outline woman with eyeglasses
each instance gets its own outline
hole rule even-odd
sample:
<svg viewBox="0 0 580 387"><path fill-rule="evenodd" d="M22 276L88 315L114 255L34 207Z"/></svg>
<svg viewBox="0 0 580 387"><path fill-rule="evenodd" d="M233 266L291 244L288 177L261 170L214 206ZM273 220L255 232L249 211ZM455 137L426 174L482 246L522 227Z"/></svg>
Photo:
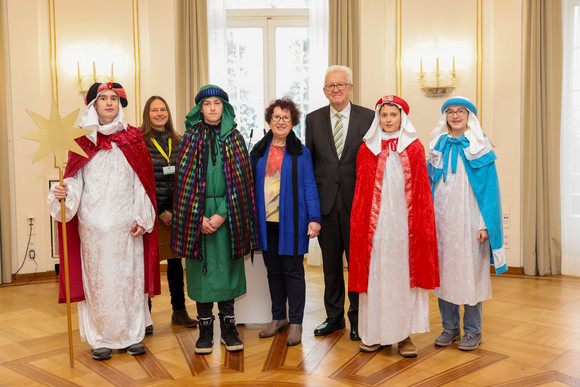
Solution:
<svg viewBox="0 0 580 387"><path fill-rule="evenodd" d="M256 207L259 235L259 248L262 252L268 275L268 281L272 305L272 321L258 336L262 338L271 337L282 331L288 330L287 345L292 346L301 343L306 286L303 261L304 254L308 252L309 238L315 238L320 233L320 211L318 194L310 152L291 129L299 123L300 113L293 101L287 98L281 98L270 103L265 112L265 120L271 128L264 138L255 145L250 153L254 174Z"/></svg>
<svg viewBox="0 0 580 387"><path fill-rule="evenodd" d="M448 346L461 338L458 349L467 351L477 349L482 340L482 302L491 298L490 263L494 265L497 276L507 270L503 240L501 201L498 178L495 164L496 156L488 139L483 133L478 120L476 107L466 97L454 97L446 101L441 108L442 116L432 134L434 138L430 143L428 167L434 201L438 244L440 275L440 286L433 291L438 298L443 330L442 334L435 339L435 346ZM464 306L463 326L465 334L461 337L460 322L460 305Z"/></svg>

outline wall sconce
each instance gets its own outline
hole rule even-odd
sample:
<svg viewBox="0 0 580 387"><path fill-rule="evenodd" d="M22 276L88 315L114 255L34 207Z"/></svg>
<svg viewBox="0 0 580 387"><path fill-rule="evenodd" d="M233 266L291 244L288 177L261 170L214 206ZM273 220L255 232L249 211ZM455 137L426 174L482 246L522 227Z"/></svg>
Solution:
<svg viewBox="0 0 580 387"><path fill-rule="evenodd" d="M79 91L82 93L87 93L88 89L93 83L100 82L102 83L107 82L115 82L114 71L114 65L115 64L111 63L111 71L110 76L106 77L102 76L97 76L96 69L95 61L92 62L92 75L81 75L80 66L79 61L77 61L77 80Z"/></svg>
<svg viewBox="0 0 580 387"><path fill-rule="evenodd" d="M420 69L419 78L420 76L421 89L427 97L437 97L449 95L455 87L456 74L455 67L455 57L453 55L452 70L443 72L440 71L439 64L439 57L436 58L436 71L429 73L423 71L423 65L422 58L420 58Z"/></svg>

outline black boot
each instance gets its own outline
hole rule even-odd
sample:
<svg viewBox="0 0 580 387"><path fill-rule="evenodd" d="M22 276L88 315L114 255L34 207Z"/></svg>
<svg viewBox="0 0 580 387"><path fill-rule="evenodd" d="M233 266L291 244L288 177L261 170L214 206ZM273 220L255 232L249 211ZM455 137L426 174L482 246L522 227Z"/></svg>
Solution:
<svg viewBox="0 0 580 387"><path fill-rule="evenodd" d="M208 354L212 352L213 341L214 327L214 316L207 318L199 318L199 337L196 343L195 349L195 353L200 354Z"/></svg>
<svg viewBox="0 0 580 387"><path fill-rule="evenodd" d="M243 350L243 344L239 337L239 334L235 325L235 316L225 316L220 318L221 337L221 341L225 346L227 351L234 352Z"/></svg>

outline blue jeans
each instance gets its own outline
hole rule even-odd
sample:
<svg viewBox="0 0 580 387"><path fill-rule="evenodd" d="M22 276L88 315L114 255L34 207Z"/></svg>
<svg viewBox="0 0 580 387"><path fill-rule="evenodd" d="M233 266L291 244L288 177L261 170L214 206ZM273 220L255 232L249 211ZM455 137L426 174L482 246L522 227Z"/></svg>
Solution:
<svg viewBox="0 0 580 387"><path fill-rule="evenodd" d="M441 299L438 299L440 313L441 315L443 328L449 330L460 328L460 306ZM464 316L463 320L464 328L464 333L481 333L482 319L482 302L478 302L474 307L466 304L464 306Z"/></svg>

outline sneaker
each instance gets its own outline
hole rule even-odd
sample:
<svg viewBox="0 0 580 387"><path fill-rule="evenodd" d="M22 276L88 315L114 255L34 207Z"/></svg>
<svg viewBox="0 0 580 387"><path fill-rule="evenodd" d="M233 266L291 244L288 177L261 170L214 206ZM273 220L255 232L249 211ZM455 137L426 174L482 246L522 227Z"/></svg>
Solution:
<svg viewBox="0 0 580 387"><path fill-rule="evenodd" d="M450 346L454 341L458 341L460 338L460 328L457 328L453 329L444 329L444 331L435 339L434 344L437 346L443 347Z"/></svg>
<svg viewBox="0 0 580 387"><path fill-rule="evenodd" d="M402 341L398 343L398 349L401 356L406 357L416 357L417 355L417 350L410 337L408 337Z"/></svg>
<svg viewBox="0 0 580 387"><path fill-rule="evenodd" d="M181 309L179 310L174 310L172 314L172 324L180 325L187 328L192 328L197 326L198 325L198 321L194 319L193 318L192 320L188 314L186 309Z"/></svg>
<svg viewBox="0 0 580 387"><path fill-rule="evenodd" d="M380 344L371 345L367 345L362 342L360 343L359 344L359 350L362 352L368 353L375 352L379 350L381 346Z"/></svg>
<svg viewBox="0 0 580 387"><path fill-rule="evenodd" d="M92 357L94 360L98 360L100 361L110 359L112 356L112 350L109 348L96 348L92 350Z"/></svg>
<svg viewBox="0 0 580 387"><path fill-rule="evenodd" d="M467 351L471 351L477 349L479 345L482 341L482 334L480 333L466 333L461 339L459 343L458 348L461 350Z"/></svg>
<svg viewBox="0 0 580 387"><path fill-rule="evenodd" d="M207 318L199 318L199 337L195 345L195 354L208 354L212 352L213 343L214 325L214 316Z"/></svg>
<svg viewBox="0 0 580 387"><path fill-rule="evenodd" d="M243 350L243 344L239 337L239 333L237 330L235 323L235 316L226 316L220 319L221 337L221 343L225 345L227 351L234 352Z"/></svg>
<svg viewBox="0 0 580 387"><path fill-rule="evenodd" d="M145 335L149 335L153 334L154 330L153 325L147 325L145 331Z"/></svg>
<svg viewBox="0 0 580 387"><path fill-rule="evenodd" d="M135 343L137 344L132 344L132 345L128 347L126 351L128 355L135 356L141 355L145 353L146 353L146 348L143 344L139 343Z"/></svg>

